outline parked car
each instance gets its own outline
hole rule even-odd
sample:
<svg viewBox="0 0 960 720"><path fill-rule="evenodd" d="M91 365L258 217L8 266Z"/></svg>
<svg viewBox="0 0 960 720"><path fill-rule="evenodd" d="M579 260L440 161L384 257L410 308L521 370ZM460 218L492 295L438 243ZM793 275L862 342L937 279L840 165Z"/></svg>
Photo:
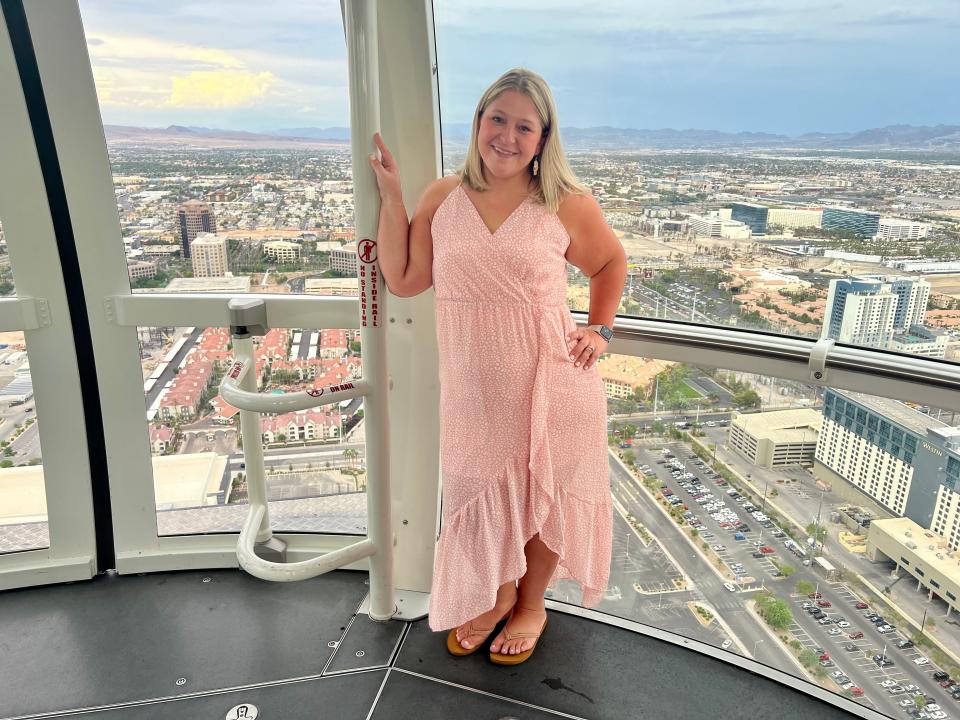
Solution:
<svg viewBox="0 0 960 720"><path fill-rule="evenodd" d="M818 600L816 604L820 607L831 607L832 605L831 601L825 600Z"/></svg>
<svg viewBox="0 0 960 720"><path fill-rule="evenodd" d="M917 665L925 665L929 663L928 659L922 656L918 656L912 661Z"/></svg>
<svg viewBox="0 0 960 720"><path fill-rule="evenodd" d="M881 667L889 667L894 665L893 661L879 654L873 656L873 659L876 664Z"/></svg>
<svg viewBox="0 0 960 720"><path fill-rule="evenodd" d="M815 593L810 593L807 598L814 599L818 599L822 598L822 594L818 592L813 592Z"/></svg>
<svg viewBox="0 0 960 720"><path fill-rule="evenodd" d="M855 604L856 609L865 609L868 607L867 603L863 602L864 601L860 601Z"/></svg>
<svg viewBox="0 0 960 720"><path fill-rule="evenodd" d="M854 632L849 634L849 638L854 640L863 638L865 634L861 631L856 631Z"/></svg>
<svg viewBox="0 0 960 720"><path fill-rule="evenodd" d="M914 647L914 643L908 639L903 639L896 643L897 647L901 649L906 649Z"/></svg>

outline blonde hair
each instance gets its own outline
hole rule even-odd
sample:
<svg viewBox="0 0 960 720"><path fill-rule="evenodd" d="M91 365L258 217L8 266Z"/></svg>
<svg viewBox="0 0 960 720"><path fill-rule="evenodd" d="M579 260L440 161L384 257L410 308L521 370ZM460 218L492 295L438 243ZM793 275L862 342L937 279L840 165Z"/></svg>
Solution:
<svg viewBox="0 0 960 720"><path fill-rule="evenodd" d="M556 212L565 193L588 193L587 189L582 185L569 166L560 141L556 107L549 86L539 74L523 68L510 69L488 87L479 100L473 119L471 137L464 165L458 172L462 181L479 193L489 188L483 176L483 164L477 141L481 117L491 103L506 90L515 90L530 98L536 108L542 127L542 149L538 155L539 165L538 174L534 177L530 168L531 176L536 186L533 195L552 212Z"/></svg>

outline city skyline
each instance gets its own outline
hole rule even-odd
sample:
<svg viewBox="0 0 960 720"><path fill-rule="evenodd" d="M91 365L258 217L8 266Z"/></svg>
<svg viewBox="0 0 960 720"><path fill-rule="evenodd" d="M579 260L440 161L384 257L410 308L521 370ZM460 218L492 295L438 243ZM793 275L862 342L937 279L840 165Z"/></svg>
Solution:
<svg viewBox="0 0 960 720"><path fill-rule="evenodd" d="M960 21L960 8L939 0L877 10L866 2L810 3L802 8L687 1L646 7L641 17L630 3L574 3L558 0L538 8L518 10L501 2L472 3L439 1L434 4L441 104L445 122L467 122L484 87L508 67L520 65L537 70L551 83L565 127L703 128L724 132L765 132L794 136L809 132L849 132L898 124L931 125L959 123L960 101L947 90L957 79L946 62ZM262 132L281 128L346 126L348 122L346 56L338 2L319 5L306 15L298 5L273 4L267 17L255 6L228 7L217 0L200 3L173 2L160 8L141 3L82 2L81 7L104 123L161 128L172 124ZM203 44L183 41L185 27L204 27ZM504 10L510 9L510 22L501 28ZM882 97L899 97L903 102L877 102Z"/></svg>

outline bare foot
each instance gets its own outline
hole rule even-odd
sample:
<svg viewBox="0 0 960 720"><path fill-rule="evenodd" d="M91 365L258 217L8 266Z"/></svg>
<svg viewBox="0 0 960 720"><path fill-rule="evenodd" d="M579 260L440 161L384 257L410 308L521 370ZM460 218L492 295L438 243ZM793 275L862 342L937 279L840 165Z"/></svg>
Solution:
<svg viewBox="0 0 960 720"><path fill-rule="evenodd" d="M538 640L534 637L524 637L507 640L505 632L509 631L511 634L522 633L535 633L540 632L546 618L545 607L532 609L527 607L521 608L518 603L514 608L510 618L505 626L491 644L489 651L506 655L518 654L531 648Z"/></svg>
<svg viewBox="0 0 960 720"><path fill-rule="evenodd" d="M457 640L464 649L471 649L484 642L494 627L516 602L517 593L515 585L507 600L498 603L490 610L471 620L474 630L480 628L489 629L489 632L476 632L469 634L469 622L458 627L456 635Z"/></svg>

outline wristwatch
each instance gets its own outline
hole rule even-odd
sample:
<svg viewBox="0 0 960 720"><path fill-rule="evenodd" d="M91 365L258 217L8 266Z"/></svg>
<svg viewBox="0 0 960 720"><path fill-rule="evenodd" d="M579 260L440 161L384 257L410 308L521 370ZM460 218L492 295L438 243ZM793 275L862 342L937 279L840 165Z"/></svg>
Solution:
<svg viewBox="0 0 960 720"><path fill-rule="evenodd" d="M605 341L609 342L613 335L612 329L607 326L603 324L596 324L592 325L588 325L586 329L596 331Z"/></svg>

